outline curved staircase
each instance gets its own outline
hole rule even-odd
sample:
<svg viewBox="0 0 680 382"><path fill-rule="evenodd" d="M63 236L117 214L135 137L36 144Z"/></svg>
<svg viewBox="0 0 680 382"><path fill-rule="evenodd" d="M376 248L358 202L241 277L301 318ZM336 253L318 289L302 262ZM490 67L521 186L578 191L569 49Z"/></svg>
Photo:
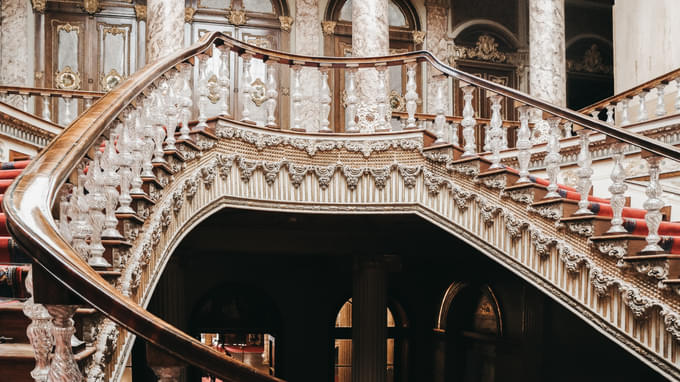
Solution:
<svg viewBox="0 0 680 382"><path fill-rule="evenodd" d="M175 358L229 381L276 381L275 377L264 375L204 345L144 310L168 259L186 232L206 217L224 207L334 214L377 213L415 214L455 235L541 290L665 376L680 380L680 224L668 221L671 211L663 208L655 158L680 159L678 148L554 105L448 67L424 51L378 58L337 58L296 56L255 47L215 32L188 49L145 67L95 103L22 171L6 169L4 202L10 232L34 262L34 303L43 304L53 318L54 348L51 365L43 354L41 372L80 376L84 367L88 380L117 380L136 335ZM301 66L320 71L325 82L331 70L343 70L353 82L357 70L405 66L410 81L414 81L416 63L426 63L447 76L464 82L465 106L462 118L445 116L443 108L430 120L431 130L416 125L415 94L407 94L405 129L392 131L383 106L368 111L348 98L347 109L352 121L343 132L333 132L322 122L320 132L300 129L298 88L292 89L293 117L288 129L283 129L275 111L280 102L273 70L268 70L264 120L254 122L252 92L243 94L238 110L223 110L223 116L206 118L205 63L211 54L227 61L232 55L288 70L299 87ZM641 148L650 165L650 184L644 210L627 206L619 149L614 156L611 195L591 196L589 131ZM528 176L529 147L524 138L530 125L527 114L520 111L517 170L500 165L501 137L500 96L552 115L545 149L548 179ZM582 127L578 187L559 186L560 126L563 121ZM476 153L474 138L475 120L471 99L474 86L492 92L491 153ZM91 362L79 368L80 353L72 348L70 332L78 332L70 317L86 314L77 307L94 308ZM198 120L190 123L193 65L198 65ZM450 143L443 138L453 119L461 123L464 142L459 146L457 131ZM329 103L324 96L321 119L328 123ZM175 364L158 365L165 372ZM13 253L9 238L6 253ZM67 288L53 288L56 282Z"/></svg>

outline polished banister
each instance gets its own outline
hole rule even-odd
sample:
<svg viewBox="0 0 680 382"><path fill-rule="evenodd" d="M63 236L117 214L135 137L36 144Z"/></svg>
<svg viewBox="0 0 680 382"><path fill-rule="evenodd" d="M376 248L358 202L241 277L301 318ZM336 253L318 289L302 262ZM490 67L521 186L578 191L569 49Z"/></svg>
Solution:
<svg viewBox="0 0 680 382"><path fill-rule="evenodd" d="M204 36L198 43L183 51L168 56L146 66L103 97L86 112L79 117L36 158L9 189L3 203L11 231L19 242L43 268L84 300L122 326L153 344L222 379L233 381L273 381L278 379L260 373L206 346L151 314L110 285L85 262L64 239L59 232L51 213L59 188L89 149L94 145L105 130L132 101L166 71L189 60L211 48L213 44L222 45L230 50L267 61L296 66L346 68L364 68L382 65L399 65L416 62L428 62L445 75L476 85L542 110L562 119L640 147L650 152L676 160L680 160L680 150L672 146L617 128L570 110L549 104L517 91L452 68L439 61L430 52L420 51L391 56L358 58L310 57L289 54L255 47L216 32Z"/></svg>

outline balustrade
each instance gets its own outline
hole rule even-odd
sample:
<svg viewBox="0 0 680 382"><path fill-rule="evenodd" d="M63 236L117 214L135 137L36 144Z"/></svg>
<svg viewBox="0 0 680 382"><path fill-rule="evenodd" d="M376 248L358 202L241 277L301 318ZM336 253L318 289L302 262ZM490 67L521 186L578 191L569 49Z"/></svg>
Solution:
<svg viewBox="0 0 680 382"><path fill-rule="evenodd" d="M571 137L571 125L579 136L578 171L578 215L592 215L588 198L592 184L591 136L598 132L616 136L618 130L608 125L613 124L615 107L621 107L621 121L627 121L628 99L606 103L607 121L603 123L544 104L527 96L440 65L435 68L441 71L432 103L434 115L416 114L419 96L416 80L416 55L370 61L354 59L321 59L290 57L252 47L219 35L221 43L215 50L206 47L148 79L146 87L139 95L128 88L128 102L95 132L85 133L98 136L88 141L91 146L79 167L72 166L74 184L64 184L59 195L58 226L61 236L79 257L93 267L106 269L125 266L106 252L104 241L124 241L130 234L118 223L133 216L143 221L147 217L134 208L136 199L155 201L150 185L163 180L160 171L172 167L174 160L166 159L166 155L182 156L181 149L193 140L196 132L209 129L209 119L217 114L258 126L306 131L307 118L318 120L318 131L327 134L335 132L354 133L365 131L357 120L358 97L357 68L377 68L377 95L372 124L377 132L402 129L431 128L435 136L434 144L453 144L457 159L473 160L486 154L477 153L476 135L483 124L488 125L486 137L492 169L504 169L502 151L508 149L508 126L518 126L516 152L520 184L536 181L530 174L532 151L544 151L548 182L544 203L551 203L562 197L564 186L560 185L561 139ZM646 252L660 252L658 229L663 205L659 180L659 155L649 156L650 180L646 203L648 232ZM624 143L617 142L613 158L610 192L613 215L608 233L625 233L622 216L625 199ZM68 307L47 307L54 318L55 355L51 363L62 362L68 366L66 372L76 380L77 367L64 343L67 333L72 333L72 309ZM392 102L402 101L388 98L387 74L391 65L405 68L406 78L403 111L392 110ZM463 95L462 117L446 115L453 101L448 95L449 77L458 77ZM491 119L476 117L473 99L477 88L486 90L491 103ZM519 124L502 119L502 105L513 104L518 108ZM342 92L331 87L331 76L344 79L344 95L334 104L333 95ZM319 82L303 82L303 71L310 68L319 72ZM310 101L302 95L306 86L319 86L319 97ZM345 126L334 126L335 120L331 116L332 104L337 108L333 113L344 114ZM281 121L281 105L292 106L290 120ZM278 83L281 78L292 78L290 93ZM243 64L242 71L229 69L230 64L241 57ZM229 100L233 83L240 84L240 91L234 91L235 100ZM463 148L459 147L458 125L462 127ZM539 116L532 128L530 113ZM218 102L217 109L210 111L209 102ZM293 105L280 101L289 94ZM48 96L39 93L43 107ZM636 95L644 102L646 90ZM216 77L210 74L215 64L218 69ZM661 99L664 87L658 86L657 91ZM640 119L646 116L642 101ZM655 146L641 139L641 146ZM623 139L632 140L629 135L622 134ZM592 110L593 116L597 120L597 110ZM317 103L308 108L306 102ZM241 76L238 81L230 75Z"/></svg>

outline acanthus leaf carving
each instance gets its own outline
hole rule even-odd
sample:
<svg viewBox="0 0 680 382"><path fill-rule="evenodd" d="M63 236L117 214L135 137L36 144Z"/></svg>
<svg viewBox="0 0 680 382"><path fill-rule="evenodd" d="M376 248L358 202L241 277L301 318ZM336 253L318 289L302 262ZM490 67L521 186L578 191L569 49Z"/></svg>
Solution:
<svg viewBox="0 0 680 382"><path fill-rule="evenodd" d="M346 180L347 187L351 190L355 190L358 183L359 179L364 173L364 169L360 168L353 168L349 166L342 166L342 172Z"/></svg>
<svg viewBox="0 0 680 382"><path fill-rule="evenodd" d="M415 187L416 183L416 178L420 172L422 167L420 166L399 166L398 169L401 176L404 182L404 184L408 189Z"/></svg>
<svg viewBox="0 0 680 382"><path fill-rule="evenodd" d="M327 189L331 179L335 172L336 165L330 165L328 166L314 166L314 172L321 188L323 190Z"/></svg>
<svg viewBox="0 0 680 382"><path fill-rule="evenodd" d="M241 173L240 177L243 182L248 183L258 165L258 160L249 160L242 158L238 158L238 166Z"/></svg>
<svg viewBox="0 0 680 382"><path fill-rule="evenodd" d="M271 185L275 182L278 177L279 172L284 162L262 162L262 166L267 184Z"/></svg>
<svg viewBox="0 0 680 382"><path fill-rule="evenodd" d="M536 253L541 257L544 258L550 255L550 247L555 244L555 240L548 236L543 234L541 230L537 228L533 228L531 231L531 239L534 245Z"/></svg>
<svg viewBox="0 0 680 382"><path fill-rule="evenodd" d="M379 168L369 168L367 171L372 177L374 181L375 185L378 190L383 190L386 185L387 180L390 176L391 170L391 166L386 166Z"/></svg>

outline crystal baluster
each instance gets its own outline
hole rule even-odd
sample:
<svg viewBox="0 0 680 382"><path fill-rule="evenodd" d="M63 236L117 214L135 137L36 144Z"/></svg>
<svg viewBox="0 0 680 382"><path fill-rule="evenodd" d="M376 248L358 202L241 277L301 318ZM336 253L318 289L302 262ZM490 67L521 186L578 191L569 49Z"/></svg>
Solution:
<svg viewBox="0 0 680 382"><path fill-rule="evenodd" d="M46 308L41 304L34 303L33 293L32 270L30 270L25 282L26 290L31 296L23 305L22 312L29 318L31 322L26 329L26 333L34 352L35 362L35 367L30 373L31 377L37 382L46 382L49 370L49 358L53 347L52 326L52 318Z"/></svg>
<svg viewBox="0 0 680 382"><path fill-rule="evenodd" d="M456 122L452 122L450 125L451 143L454 145L458 146L459 144L458 128L459 124Z"/></svg>
<svg viewBox="0 0 680 382"><path fill-rule="evenodd" d="M675 79L676 93L676 101L674 106L676 110L680 110L680 77L679 79Z"/></svg>
<svg viewBox="0 0 680 382"><path fill-rule="evenodd" d="M331 109L330 105L332 100L331 95L329 84L329 67L323 67L320 69L321 75L321 83L320 98L319 100L321 105L320 110L320 132L330 133L332 131L329 126L330 124L329 118L329 114Z"/></svg>
<svg viewBox="0 0 680 382"><path fill-rule="evenodd" d="M198 107L198 123L195 128L199 131L208 127L206 122L207 120L206 110L208 103L208 90L207 67L207 62L208 56L201 53L198 57L198 80L197 82L199 98Z"/></svg>
<svg viewBox="0 0 680 382"><path fill-rule="evenodd" d="M606 113L607 117L606 122L607 123L611 125L614 125L615 122L614 117L614 110L615 106L614 104L610 104L606 106Z"/></svg>
<svg viewBox="0 0 680 382"><path fill-rule="evenodd" d="M547 144L548 153L546 157L546 169L549 180L549 184L547 188L548 193L544 197L545 199L552 198L558 198L561 196L558 192L558 178L559 174L561 157L560 150L560 140L561 136L560 127L559 128L561 119L558 117L552 117L547 120L550 127Z"/></svg>
<svg viewBox="0 0 680 382"><path fill-rule="evenodd" d="M50 100L50 96L48 95L42 95L42 118L48 121L51 121Z"/></svg>
<svg viewBox="0 0 680 382"><path fill-rule="evenodd" d="M190 134L189 123L191 116L191 109L193 105L192 96L192 89L190 85L191 70L193 66L185 63L181 65L180 71L178 74L178 96L180 109L179 111L181 118L181 126L179 130L180 134L179 139L184 141L191 140Z"/></svg>
<svg viewBox="0 0 680 382"><path fill-rule="evenodd" d="M501 106L502 96L498 95L492 95L490 99L492 103L491 108L492 114L490 122L490 127L489 131L490 135L490 144L492 152L490 169L494 169L503 168L500 162L500 152L503 147L503 131L501 113Z"/></svg>
<svg viewBox="0 0 680 382"><path fill-rule="evenodd" d="M142 170L141 177L147 179L157 179L153 171L153 161L152 163L155 147L154 138L156 130L153 125L152 101L151 98L145 98L143 102L143 108L142 112L143 118L143 132L142 134L143 146L142 150L143 154Z"/></svg>
<svg viewBox="0 0 680 382"><path fill-rule="evenodd" d="M346 132L354 133L359 131L359 130L356 124L356 111L358 99L356 93L356 87L355 83L356 73L356 67L347 69L348 75L347 73L346 96L346 111L347 125Z"/></svg>
<svg viewBox="0 0 680 382"><path fill-rule="evenodd" d="M406 129L416 129L416 122L415 115L417 104L416 104L418 97L417 91L416 76L416 62L410 62L406 64L407 68L407 76L406 93L404 97L406 104L406 109L408 116Z"/></svg>
<svg viewBox="0 0 680 382"><path fill-rule="evenodd" d="M517 181L517 183L525 183L530 182L528 170L531 156L530 149L532 148L531 135L531 131L529 127L529 106L520 106L518 109L519 113L520 127L518 131L517 149L519 150L518 156L519 172L520 177Z"/></svg>
<svg viewBox="0 0 680 382"><path fill-rule="evenodd" d="M501 128L502 130L502 136L501 141L502 145L501 146L501 150L506 150L509 148L508 145L508 129L502 126Z"/></svg>
<svg viewBox="0 0 680 382"><path fill-rule="evenodd" d="M463 99L464 99L463 118L461 125L463 126L464 150L462 157L472 156L476 155L475 133L474 128L476 124L472 102L474 87L470 86L464 86L462 90L464 94Z"/></svg>
<svg viewBox="0 0 680 382"><path fill-rule="evenodd" d="M664 91L666 84L663 84L663 83L656 86L656 90L657 102L655 111L655 115L661 117L659 116L663 116L666 114L664 94Z"/></svg>
<svg viewBox="0 0 680 382"><path fill-rule="evenodd" d="M29 110L29 104L30 96L27 94L23 94L21 95L22 103L22 108L24 112L28 112Z"/></svg>
<svg viewBox="0 0 680 382"><path fill-rule="evenodd" d="M144 195L146 194L142 188L143 184L143 180L141 176L142 166L144 158L144 154L143 152L145 144L143 137L143 125L139 111L135 111L128 129L129 135L130 150L132 155L133 160L131 164L132 177L131 178L131 188L130 193L134 195Z"/></svg>
<svg viewBox="0 0 680 382"><path fill-rule="evenodd" d="M590 113L592 118L599 121L600 120L599 116L600 110L591 110Z"/></svg>
<svg viewBox="0 0 680 382"><path fill-rule="evenodd" d="M490 125L486 124L483 126L484 132L484 143L482 147L482 151L485 152L490 152L491 150L491 140Z"/></svg>
<svg viewBox="0 0 680 382"><path fill-rule="evenodd" d="M105 213L104 230L101 237L113 239L121 239L123 238L117 228L118 222L115 213L119 195L117 187L120 183L120 176L117 171L118 167L117 165L118 161L116 149L113 143L118 137L111 131L109 141L105 143L105 148L101 163L102 163L104 179L104 193L106 198Z"/></svg>
<svg viewBox="0 0 680 382"><path fill-rule="evenodd" d="M88 212L89 222L92 228L89 251L90 255L88 260L88 264L94 267L107 267L111 265L103 256L105 249L102 243L102 232L105 222L105 215L102 211L106 206L106 197L103 193L102 188L104 181L100 164L102 154L99 150L95 150L95 157L88 170L87 197L89 208Z"/></svg>
<svg viewBox="0 0 680 382"><path fill-rule="evenodd" d="M376 131L384 131L389 130L389 126L388 122L386 118L387 112L387 80L386 75L387 67L386 65L376 66L378 77L378 86L376 98L377 108L377 117L379 122L376 126Z"/></svg>
<svg viewBox="0 0 680 382"><path fill-rule="evenodd" d="M67 195L63 194L61 198L59 205L59 220L58 224L59 230L62 235L67 243L72 244L73 236L72 237L71 225L69 221L69 212L71 208L71 205L68 199Z"/></svg>
<svg viewBox="0 0 680 382"><path fill-rule="evenodd" d="M243 95L242 102L242 115L241 122L252 123L253 121L250 117L250 104L253 97L252 76L251 72L252 62L251 63L252 57L250 54L242 54L243 64L243 76L244 82L242 86L241 85Z"/></svg>
<svg viewBox="0 0 680 382"><path fill-rule="evenodd" d="M223 45L217 48L220 53L220 61L218 71L218 83L222 94L220 104L220 114L227 117L231 115L230 110L230 99L229 95L230 89L230 51L226 45Z"/></svg>
<svg viewBox="0 0 680 382"><path fill-rule="evenodd" d="M85 102L84 106L86 110L90 108L92 105L92 101L94 100L90 97L86 97L84 98Z"/></svg>
<svg viewBox="0 0 680 382"><path fill-rule="evenodd" d="M165 120L165 116L163 109L162 95L160 89L152 94L152 110L154 125L154 134L153 136L155 149L154 154L153 163L167 163L164 157L163 143L166 137L167 132L164 126Z"/></svg>
<svg viewBox="0 0 680 382"><path fill-rule="evenodd" d="M293 65L291 69L292 69L293 73L293 86L292 93L293 109L293 113L294 121L293 130L300 131L304 131L302 124L302 111L301 109L302 105L301 72L301 66L297 65Z"/></svg>
<svg viewBox="0 0 680 382"><path fill-rule="evenodd" d="M267 119L265 126L268 127L277 127L276 118L276 110L278 95L279 94L277 90L278 86L275 75L276 69L275 62L268 61L266 66L267 68L266 95L267 99L265 102L265 108Z"/></svg>
<svg viewBox="0 0 680 382"><path fill-rule="evenodd" d="M446 126L446 119L445 112L446 108L445 95L445 86L447 85L445 76L441 76L441 78L435 78L436 83L435 110L434 130L437 137L434 144L442 144L447 142L444 138Z"/></svg>
<svg viewBox="0 0 680 382"><path fill-rule="evenodd" d="M83 376L79 369L72 350L71 341L73 334L75 333L74 322L72 318L77 308L75 305L46 305L46 309L52 317L52 333L54 341L54 352L51 358L50 367L47 378L48 382L83 381Z"/></svg>
<svg viewBox="0 0 680 382"><path fill-rule="evenodd" d="M78 180L76 188L71 200L73 211L72 231L73 235L73 249L79 254L83 260L87 261L89 256L87 240L91 233L91 227L89 224L87 215L88 205L84 191L84 187L86 180L86 175L81 173L78 176Z"/></svg>
<svg viewBox="0 0 680 382"><path fill-rule="evenodd" d="M608 187L611 194L611 198L610 202L612 210L611 228L605 233L627 233L626 229L623 226L622 212L625 204L625 191L627 190L627 186L624 182L626 176L623 164L625 143L616 143L614 146L614 150L612 158L614 162L611 175L612 184Z"/></svg>
<svg viewBox="0 0 680 382"><path fill-rule="evenodd" d="M589 209L589 204L588 197L592 184L592 180L591 178L594 172L591 166L592 164L592 159L589 147L589 139L590 131L585 129L581 129L577 131L580 141L580 151L577 158L578 170L577 172L579 179L577 190L580 194L580 200L578 204L578 209L573 215L580 215L593 214Z"/></svg>
<svg viewBox="0 0 680 382"><path fill-rule="evenodd" d="M642 252L650 252L659 253L665 251L658 244L661 238L658 233L659 226L662 220L662 215L661 210L665 204L661 197L663 189L659 181L659 174L661 157L652 155L646 158L649 170L649 183L646 192L648 198L643 205L646 211L645 218L648 230L648 234L646 238L647 245L642 250Z"/></svg>
<svg viewBox="0 0 680 382"><path fill-rule="evenodd" d="M68 126L72 121L73 120L72 105L72 98L68 97L64 97L65 106L64 125Z"/></svg>
<svg viewBox="0 0 680 382"><path fill-rule="evenodd" d="M130 181L132 176L131 163L134 160L130 148L130 143L129 130L124 126L120 133L117 144L118 153L118 163L120 178L120 185L119 206L115 213L128 214L134 214L135 212L130 206L132 199L130 192Z"/></svg>
<svg viewBox="0 0 680 382"><path fill-rule="evenodd" d="M621 126L630 124L629 117L629 101L631 101L627 98L624 98L621 102Z"/></svg>
<svg viewBox="0 0 680 382"><path fill-rule="evenodd" d="M167 132L165 140L165 150L176 150L175 142L176 144L175 133L178 122L179 111L177 103L177 97L175 88L177 76L176 72L173 78L168 80L162 88L164 91L164 101L166 120L167 121L166 126Z"/></svg>
<svg viewBox="0 0 680 382"><path fill-rule="evenodd" d="M637 121L640 122L648 120L647 119L646 102L646 96L649 92L645 90L638 95L639 99L639 110L638 117Z"/></svg>

